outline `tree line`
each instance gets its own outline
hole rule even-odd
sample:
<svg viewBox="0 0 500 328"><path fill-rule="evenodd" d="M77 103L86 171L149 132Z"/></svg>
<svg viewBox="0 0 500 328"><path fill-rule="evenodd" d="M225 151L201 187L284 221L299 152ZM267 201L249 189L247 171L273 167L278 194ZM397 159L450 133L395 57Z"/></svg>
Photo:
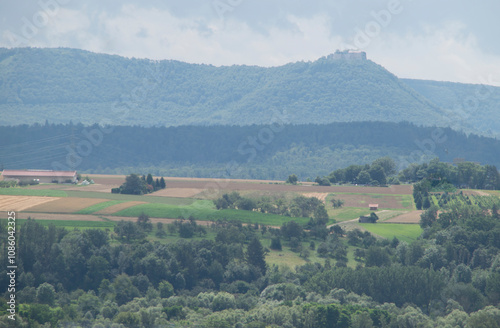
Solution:
<svg viewBox="0 0 500 328"><path fill-rule="evenodd" d="M338 169L323 177L317 177L315 181L318 185L345 184L381 185L390 184L413 183L413 195L418 208L427 208L431 205L426 200L430 191L453 191L458 188L496 190L500 190L500 173L496 166L487 164L483 165L472 162L460 162L455 165L449 163L441 162L439 158L435 158L427 162L420 164L413 163L398 172L395 160L387 156L375 160L370 164L359 165L353 164L347 167ZM429 205L423 206L424 202Z"/></svg>
<svg viewBox="0 0 500 328"><path fill-rule="evenodd" d="M0 168L13 169L25 167L44 169L73 169L67 158L77 160L77 170L88 173L127 174L131 172L149 172L157 176L225 177L285 180L292 172L302 181L328 176L332 171L345 168L354 163L362 167L343 172L339 171L329 178L334 181L355 182L360 172L365 171L359 177L360 183L383 183L384 178L374 160L387 156L395 160L398 170L415 161L428 161L437 156L444 162L452 163L455 158L462 157L470 161L499 166L500 140L464 134L448 129L441 129L448 140L436 148L433 154L417 158L410 156L416 149L415 140L425 140L435 129L414 126L408 123L366 122L351 122L347 123L283 125L272 135L272 139L259 139L259 132L270 128L265 125L241 126L192 126L166 127L113 126L107 127L108 134L102 133L102 127L77 124L54 125L49 123L40 125L0 126L0 137L7 145L0 148ZM405 173L404 179L415 179L417 171L423 168L418 164ZM92 145L91 153L87 154L85 146ZM365 163L372 163L370 168L365 168ZM386 179L391 175L384 171ZM97 137L102 134L102 140Z"/></svg>

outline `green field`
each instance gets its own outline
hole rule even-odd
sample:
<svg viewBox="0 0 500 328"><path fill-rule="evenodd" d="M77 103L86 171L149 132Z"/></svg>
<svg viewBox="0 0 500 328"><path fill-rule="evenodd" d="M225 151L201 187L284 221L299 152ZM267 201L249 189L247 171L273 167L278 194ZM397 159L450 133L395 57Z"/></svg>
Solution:
<svg viewBox="0 0 500 328"><path fill-rule="evenodd" d="M216 210L212 201L206 200L196 200L192 205L186 206L178 206L167 204L141 204L123 210L113 214L115 216L137 217L143 213L147 214L149 217L172 218L187 218L191 216L198 220L210 220L214 221L223 219L232 220L237 220L244 223L256 223L274 226L280 226L285 222L293 220L301 224L306 224L309 220L308 218L292 218L278 215L249 211L229 209L223 210Z"/></svg>
<svg viewBox="0 0 500 328"><path fill-rule="evenodd" d="M411 209L416 209L412 195L400 195L400 201L403 207Z"/></svg>
<svg viewBox="0 0 500 328"><path fill-rule="evenodd" d="M4 195L27 196L37 196L58 197L66 197L69 195L65 191L61 190L43 189L32 189L17 187L13 188L0 188L0 195Z"/></svg>
<svg viewBox="0 0 500 328"><path fill-rule="evenodd" d="M91 214L98 211L102 210L110 206L126 202L127 201L123 201L111 200L112 201L108 201L96 204L75 212L75 214Z"/></svg>
<svg viewBox="0 0 500 328"><path fill-rule="evenodd" d="M368 231L372 233L391 240L395 237L401 241L405 241L409 243L414 242L421 234L423 230L421 228L418 224L403 224L381 223L374 224L366 223L358 224Z"/></svg>

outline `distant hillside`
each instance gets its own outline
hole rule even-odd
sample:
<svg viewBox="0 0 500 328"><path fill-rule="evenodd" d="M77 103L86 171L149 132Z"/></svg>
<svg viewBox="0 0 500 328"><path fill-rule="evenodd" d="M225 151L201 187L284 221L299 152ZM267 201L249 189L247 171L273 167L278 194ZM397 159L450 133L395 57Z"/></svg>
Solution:
<svg viewBox="0 0 500 328"><path fill-rule="evenodd" d="M477 131L480 133L488 135L500 135L500 87L495 87L487 85L467 84L421 80L402 79L402 81L438 106L445 109L448 114L445 120L447 126L457 129L462 129L468 131Z"/></svg>
<svg viewBox="0 0 500 328"><path fill-rule="evenodd" d="M326 175L335 169L354 164L370 163L379 157L390 156L403 168L411 162L422 162L437 157L446 162L453 162L454 157L500 167L500 141L490 138L467 135L448 129L437 130L430 127L420 127L407 123L366 122L273 126L266 125L238 126L198 126L162 127L115 127L102 134L97 127L85 127L81 125L48 125L4 127L0 125L0 140L5 141L0 146L0 168L15 169L33 168L42 169L71 169L99 173L114 173L149 172L168 176L223 177L227 175L235 178L284 179L293 172L303 179Z"/></svg>
<svg viewBox="0 0 500 328"><path fill-rule="evenodd" d="M230 124L243 125L268 123L277 112L287 111L287 123L321 123L357 121L405 121L428 125L444 122L444 116L441 110L382 67L368 60L336 60L326 57L313 62L300 62L269 68L244 66L216 67L208 65L198 65L166 60L157 62L106 55L71 49L50 49L20 48L16 49L0 49L0 109L3 125L43 122L47 119L52 123L80 122L86 124L105 122L117 125L165 126Z"/></svg>

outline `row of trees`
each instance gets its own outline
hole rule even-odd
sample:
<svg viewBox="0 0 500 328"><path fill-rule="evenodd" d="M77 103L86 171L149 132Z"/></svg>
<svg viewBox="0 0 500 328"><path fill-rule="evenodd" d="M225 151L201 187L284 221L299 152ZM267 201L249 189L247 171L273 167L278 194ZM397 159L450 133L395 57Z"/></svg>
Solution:
<svg viewBox="0 0 500 328"><path fill-rule="evenodd" d="M395 161L389 157L384 157L377 159L370 164L360 165L351 165L345 168L335 170L328 175L322 178L318 176L315 181L320 185L327 186L333 183L337 183L342 184L347 183L369 185L384 185L388 183L388 179L397 173ZM389 179L389 182L394 183L396 179Z"/></svg>
<svg viewBox="0 0 500 328"><path fill-rule="evenodd" d="M452 187L461 188L484 189L496 190L500 190L500 173L495 165L482 165L472 162L460 162L456 166L448 163L440 162L439 158L435 158L428 163L419 164L415 163L411 164L398 173L395 161L389 157L382 157L372 162L372 164L358 165L351 165L345 168L335 170L328 175L323 177L318 176L315 180L316 183L327 186L333 183L369 184L376 185L407 183L413 183L425 180L431 184L427 189L437 191L454 189ZM422 197L421 202L425 202L425 197Z"/></svg>
<svg viewBox="0 0 500 328"><path fill-rule="evenodd" d="M450 184L458 188L484 189L493 190L500 190L500 174L495 165L482 165L472 162L460 162L456 166L441 162L436 158L427 163L419 164L412 164L408 167L404 169L399 173L398 177L400 181L410 183L417 182L425 179L430 182L430 189L441 190L443 185Z"/></svg>

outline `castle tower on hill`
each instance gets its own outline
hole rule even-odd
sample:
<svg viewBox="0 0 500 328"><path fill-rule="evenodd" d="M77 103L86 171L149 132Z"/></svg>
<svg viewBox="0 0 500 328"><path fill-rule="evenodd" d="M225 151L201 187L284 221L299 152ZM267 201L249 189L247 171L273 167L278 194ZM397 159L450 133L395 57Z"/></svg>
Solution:
<svg viewBox="0 0 500 328"><path fill-rule="evenodd" d="M328 58L329 58L337 60L343 59L341 60L367 60L366 53L367 52L356 50L345 50L341 51L339 50L335 50L337 51L333 54L329 55Z"/></svg>

